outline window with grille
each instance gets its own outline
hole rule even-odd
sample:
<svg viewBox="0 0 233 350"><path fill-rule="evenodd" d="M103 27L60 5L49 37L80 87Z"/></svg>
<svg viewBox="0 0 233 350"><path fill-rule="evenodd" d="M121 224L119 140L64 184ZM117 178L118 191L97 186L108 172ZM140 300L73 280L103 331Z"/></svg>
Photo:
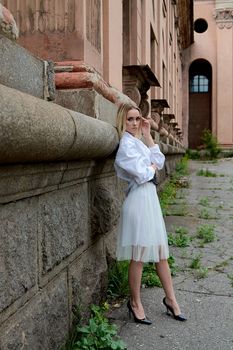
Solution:
<svg viewBox="0 0 233 350"><path fill-rule="evenodd" d="M209 92L209 80L206 76L202 75L196 75L192 77L190 81L190 92L199 93L205 92Z"/></svg>

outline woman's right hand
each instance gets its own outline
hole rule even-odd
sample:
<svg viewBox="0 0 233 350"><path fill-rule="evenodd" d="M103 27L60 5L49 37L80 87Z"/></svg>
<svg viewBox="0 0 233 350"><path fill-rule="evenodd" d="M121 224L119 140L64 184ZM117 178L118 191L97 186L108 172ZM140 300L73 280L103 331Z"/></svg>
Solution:
<svg viewBox="0 0 233 350"><path fill-rule="evenodd" d="M155 171L157 168L157 166L153 163L152 162L151 166Z"/></svg>

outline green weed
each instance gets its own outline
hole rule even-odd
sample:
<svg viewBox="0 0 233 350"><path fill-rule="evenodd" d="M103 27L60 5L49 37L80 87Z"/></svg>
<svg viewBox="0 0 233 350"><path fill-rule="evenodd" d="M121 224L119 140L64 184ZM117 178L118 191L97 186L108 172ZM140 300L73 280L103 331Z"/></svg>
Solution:
<svg viewBox="0 0 233 350"><path fill-rule="evenodd" d="M128 276L128 271L129 261L117 261L119 262L115 262L109 267L108 274L108 279L107 296L109 299L122 298L129 295Z"/></svg>
<svg viewBox="0 0 233 350"><path fill-rule="evenodd" d="M191 262L189 266L191 269L199 269L201 266L201 255L198 255L194 257Z"/></svg>
<svg viewBox="0 0 233 350"><path fill-rule="evenodd" d="M232 274L228 274L227 276L230 280L232 288L233 286L233 275Z"/></svg>
<svg viewBox="0 0 233 350"><path fill-rule="evenodd" d="M197 279L199 279L206 278L208 274L208 268L204 267L201 267L195 271L195 275Z"/></svg>
<svg viewBox="0 0 233 350"><path fill-rule="evenodd" d="M215 240L216 236L214 231L215 227L214 225L210 225L206 224L208 225L202 225L198 227L197 228L197 233L196 237L200 239L205 243L213 242Z"/></svg>
<svg viewBox="0 0 233 350"><path fill-rule="evenodd" d="M175 261L175 259L173 255L170 255L168 259L168 263L170 268L171 274L173 276L175 276L179 268L178 267Z"/></svg>
<svg viewBox="0 0 233 350"><path fill-rule="evenodd" d="M217 174L212 172L207 169L199 169L201 170L197 171L196 175L198 176L211 177L217 177Z"/></svg>
<svg viewBox="0 0 233 350"><path fill-rule="evenodd" d="M189 244L189 238L187 235L188 231L187 228L183 227L177 227L174 234L168 234L168 244L172 246L181 247L187 247Z"/></svg>
<svg viewBox="0 0 233 350"><path fill-rule="evenodd" d="M187 149L186 154L189 159L196 160L200 159L200 152L197 150Z"/></svg>
<svg viewBox="0 0 233 350"><path fill-rule="evenodd" d="M201 136L201 139L208 154L211 159L217 158L217 157L221 151L221 149L216 136L212 134L212 132L208 129L204 129Z"/></svg>
<svg viewBox="0 0 233 350"><path fill-rule="evenodd" d="M198 217L204 219L210 219L211 216L210 215L209 211L205 208L203 209L199 212Z"/></svg>
<svg viewBox="0 0 233 350"><path fill-rule="evenodd" d="M208 207L210 203L209 200L209 198L208 197L205 197L201 198L198 204L202 205L203 206Z"/></svg>
<svg viewBox="0 0 233 350"><path fill-rule="evenodd" d="M145 264L144 264L142 276L142 285L146 286L147 287L154 287L154 286L158 287L162 287L162 285L156 271L154 263L147 263Z"/></svg>
<svg viewBox="0 0 233 350"><path fill-rule="evenodd" d="M176 169L174 173L171 177L169 182L166 183L159 194L160 203L162 211L164 216L169 214L168 207L174 200L176 197L178 188L182 187L181 186L181 182L180 184L179 179L184 176L188 174L188 157L184 156L181 160L176 166Z"/></svg>
<svg viewBox="0 0 233 350"><path fill-rule="evenodd" d="M77 340L74 344L72 350L83 350L94 349L92 350L103 349L108 350L113 349L118 350L122 350L126 349L126 345L124 343L117 334L117 326L109 323L108 319L105 317L105 313L108 309L106 302L102 307L95 305L91 305L91 317L88 324L82 327L77 326Z"/></svg>

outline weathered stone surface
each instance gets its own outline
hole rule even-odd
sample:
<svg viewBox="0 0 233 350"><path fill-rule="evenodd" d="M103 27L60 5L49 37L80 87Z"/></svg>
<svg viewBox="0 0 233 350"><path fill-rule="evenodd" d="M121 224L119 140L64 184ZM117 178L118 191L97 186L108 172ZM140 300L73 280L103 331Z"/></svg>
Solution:
<svg viewBox="0 0 233 350"><path fill-rule="evenodd" d="M56 62L55 67L55 83L57 89L93 89L109 101L117 105L118 106L123 103L132 103L133 101L125 94L113 87L109 85L95 69L82 61L64 61L62 62Z"/></svg>
<svg viewBox="0 0 233 350"><path fill-rule="evenodd" d="M35 57L23 48L0 34L0 60L1 64L0 75L0 84L2 84L40 98L44 99L44 93L45 75L44 71L45 69L45 62ZM11 95L11 104L15 105L14 99L15 99L14 95ZM16 65L21 68L16 69ZM1 101L2 103L2 96Z"/></svg>
<svg viewBox="0 0 233 350"><path fill-rule="evenodd" d="M50 163L27 164L21 165L4 165L0 166L0 204L7 203L21 199L49 192L63 188L75 185L80 182L84 182L91 177L100 175L104 173L105 174L115 175L113 164L113 159L108 158L103 160L93 161L86 161Z"/></svg>
<svg viewBox="0 0 233 350"><path fill-rule="evenodd" d="M96 180L91 183L91 231L92 235L105 234L112 230L115 225L116 225L121 207L121 204L119 200L119 195L116 177L109 177Z"/></svg>
<svg viewBox="0 0 233 350"><path fill-rule="evenodd" d="M41 164L10 165L0 166L0 203L6 203L18 200L23 198L27 198L41 193L48 192L58 189L59 185L63 179L63 175L67 168L67 163L55 163L45 164L39 163Z"/></svg>
<svg viewBox="0 0 233 350"><path fill-rule="evenodd" d="M116 127L116 122L117 106L112 103L99 94L93 89L70 89L68 90L57 90L56 95L55 102L62 106L87 115L107 122Z"/></svg>
<svg viewBox="0 0 233 350"><path fill-rule="evenodd" d="M107 265L105 254L103 247L103 241L101 238L95 245L91 247L86 251L70 266L69 271L69 285L71 293L72 307L74 309L78 306L82 306L81 310L83 314L87 314L88 306L93 303L98 304L102 297L106 287Z"/></svg>
<svg viewBox="0 0 233 350"><path fill-rule="evenodd" d="M10 39L15 40L18 38L19 32L15 21L14 18L9 10L0 3L0 33L6 36Z"/></svg>
<svg viewBox="0 0 233 350"><path fill-rule="evenodd" d="M11 318L6 321L4 325L0 329L0 350L17 350L21 349L28 350L52 350L59 349L68 333L69 318L67 304L68 295L67 282L67 276L64 272L58 279L53 281L40 293L39 293L33 298Z"/></svg>
<svg viewBox="0 0 233 350"><path fill-rule="evenodd" d="M35 209L37 201L35 197L34 199L28 199L21 202L12 203L7 206L0 206L0 243L0 312L10 305L16 300L22 296L37 283L37 214Z"/></svg>
<svg viewBox="0 0 233 350"><path fill-rule="evenodd" d="M28 162L60 160L91 159L101 157L105 157L110 154L116 149L118 142L118 137L116 129L107 123L61 107L55 104L44 101L1 85L0 86L0 98L1 102L0 117L1 121L0 130L0 163Z"/></svg>
<svg viewBox="0 0 233 350"><path fill-rule="evenodd" d="M88 246L89 240L89 221L88 190L87 183L81 183L75 187L46 194L40 197L39 206L39 216L38 220L39 224L39 230L41 245L41 262L42 274L44 274L60 263L64 259L73 253L81 247L83 249Z"/></svg>

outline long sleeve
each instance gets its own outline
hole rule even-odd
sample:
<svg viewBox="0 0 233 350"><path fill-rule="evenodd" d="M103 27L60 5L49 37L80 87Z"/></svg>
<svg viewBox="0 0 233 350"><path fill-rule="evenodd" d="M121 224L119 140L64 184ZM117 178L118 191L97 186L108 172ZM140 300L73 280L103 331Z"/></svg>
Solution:
<svg viewBox="0 0 233 350"><path fill-rule="evenodd" d="M164 155L160 150L158 145L154 145L154 146L149 148L149 149L151 153L151 163L157 164L156 165L158 170L161 170L163 168L165 160L165 156Z"/></svg>
<svg viewBox="0 0 233 350"><path fill-rule="evenodd" d="M124 173L127 173L126 177L134 179L138 184L144 183L150 180L154 177L155 170L151 166L150 158L146 163L146 158L139 152L134 142L129 142L126 144L121 144L116 157L115 163L115 167L117 171L118 175L123 175L119 177L125 178Z"/></svg>

